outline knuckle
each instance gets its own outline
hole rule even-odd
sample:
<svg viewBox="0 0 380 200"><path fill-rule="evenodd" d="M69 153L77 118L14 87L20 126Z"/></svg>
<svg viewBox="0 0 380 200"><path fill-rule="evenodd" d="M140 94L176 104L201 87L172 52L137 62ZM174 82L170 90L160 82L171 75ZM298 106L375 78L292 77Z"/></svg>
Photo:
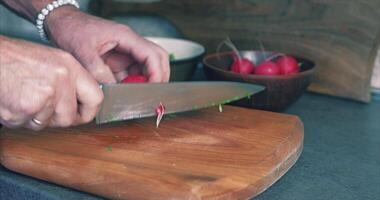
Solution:
<svg viewBox="0 0 380 200"><path fill-rule="evenodd" d="M98 90L93 94L92 99L90 103L90 106L93 107L99 107L103 101L104 99L104 95L103 93L100 89Z"/></svg>
<svg viewBox="0 0 380 200"><path fill-rule="evenodd" d="M69 69L63 66L58 66L56 67L54 72L55 72L56 77L61 78L68 78L70 74L70 73Z"/></svg>
<svg viewBox="0 0 380 200"><path fill-rule="evenodd" d="M13 117L11 113L11 112L2 109L1 111L0 109L0 118L4 121L11 121Z"/></svg>
<svg viewBox="0 0 380 200"><path fill-rule="evenodd" d="M26 98L22 99L21 99L19 103L19 111L25 115L32 115L38 112L39 108L40 107L36 101L32 101L29 99L24 99Z"/></svg>
<svg viewBox="0 0 380 200"><path fill-rule="evenodd" d="M103 67L97 67L89 70L91 71L90 72L95 79L97 80L101 80L103 76L104 77L108 73L107 69L106 69Z"/></svg>
<svg viewBox="0 0 380 200"><path fill-rule="evenodd" d="M55 88L51 85L46 85L40 90L42 90L41 94L42 93L44 94L44 98L47 100L52 98L53 96L54 98L55 92Z"/></svg>
<svg viewBox="0 0 380 200"><path fill-rule="evenodd" d="M77 60L69 53L64 51L59 51L59 56L57 57L61 59L57 61L59 62L58 63L54 69L54 73L57 77L66 78L70 76L70 70L72 67L76 67L78 64Z"/></svg>
<svg viewBox="0 0 380 200"><path fill-rule="evenodd" d="M121 24L116 24L116 29L117 29L124 32L133 33L133 30L129 27L125 25Z"/></svg>
<svg viewBox="0 0 380 200"><path fill-rule="evenodd" d="M104 67L98 67L94 69L92 69L92 73L95 75L101 75L105 73L106 73L106 71Z"/></svg>

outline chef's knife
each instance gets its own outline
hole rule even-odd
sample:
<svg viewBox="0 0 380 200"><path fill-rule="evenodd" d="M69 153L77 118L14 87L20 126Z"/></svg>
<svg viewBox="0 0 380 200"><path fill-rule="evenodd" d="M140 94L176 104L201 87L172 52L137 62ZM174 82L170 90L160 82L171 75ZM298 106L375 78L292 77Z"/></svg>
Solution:
<svg viewBox="0 0 380 200"><path fill-rule="evenodd" d="M96 120L97 124L112 122L145 117L156 116L156 108L162 103L165 107L165 114L168 114L193 110L228 103L246 97L263 90L264 87L252 84L229 82L175 82L171 83L151 84L107 84L102 86L105 97L101 109L98 113Z"/></svg>

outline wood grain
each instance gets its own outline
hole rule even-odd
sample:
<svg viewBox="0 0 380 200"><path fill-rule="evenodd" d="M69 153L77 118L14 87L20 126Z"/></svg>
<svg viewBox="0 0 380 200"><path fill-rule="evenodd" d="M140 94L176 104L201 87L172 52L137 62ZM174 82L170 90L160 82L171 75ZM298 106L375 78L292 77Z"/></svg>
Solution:
<svg viewBox="0 0 380 200"><path fill-rule="evenodd" d="M260 49L260 42L265 49L295 54L315 61L317 65L316 75L311 86L310 90L326 94L348 98L366 102L370 101L370 85L375 58L380 39L380 0L364 0L360 1L354 0L341 1L337 0L325 1L303 0L269 0L265 1L259 0L194 0L190 1L172 0L163 0L152 3L123 3L103 0L101 10L102 16L110 17L127 13L144 13L163 16L175 24L189 38L205 45L210 53L216 51L217 45L229 36L240 50Z"/></svg>
<svg viewBox="0 0 380 200"><path fill-rule="evenodd" d="M301 153L303 142L303 126L301 121L295 116L286 115L226 106L223 112L219 113L218 108L214 108L182 114L173 118L164 120L158 129L155 128L154 119L147 119L114 124L99 127L93 124L88 126L64 129L50 129L37 133L26 130L15 130L3 129L0 133L0 162L6 167L17 172L62 185L114 199L246 199L255 196L265 190L286 173L296 161Z"/></svg>

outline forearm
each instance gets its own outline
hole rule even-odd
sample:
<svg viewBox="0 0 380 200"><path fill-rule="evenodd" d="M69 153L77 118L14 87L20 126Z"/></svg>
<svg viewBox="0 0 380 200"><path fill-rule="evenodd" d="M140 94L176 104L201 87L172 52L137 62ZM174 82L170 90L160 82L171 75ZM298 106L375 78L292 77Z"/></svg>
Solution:
<svg viewBox="0 0 380 200"><path fill-rule="evenodd" d="M30 21L34 24L37 17L37 16L43 8L44 8L50 3L54 1L55 0L1 0L0 2L1 2L21 16ZM79 10L73 6L63 6L53 11L55 12L50 13L47 18L46 21L47 26L49 26L48 22L53 19L68 15L68 14Z"/></svg>
<svg viewBox="0 0 380 200"><path fill-rule="evenodd" d="M2 67L3 66L8 63L9 63L9 48L10 48L13 46L9 44L12 42L12 39L9 38L2 35L0 35L0 71L1 72ZM1 73L0 74L0 76L3 74Z"/></svg>
<svg viewBox="0 0 380 200"><path fill-rule="evenodd" d="M0 35L0 86L4 86L0 88L0 94L5 94L10 90L10 87L4 87L5 83L3 82L8 78L12 76L10 72L12 68L8 67L14 63L14 53L12 53L14 46L15 48L14 40L10 38ZM1 99L1 95L0 96Z"/></svg>
<svg viewBox="0 0 380 200"><path fill-rule="evenodd" d="M29 20L34 22L38 14L45 6L53 1L54 0L2 0L3 3L16 12L20 15Z"/></svg>

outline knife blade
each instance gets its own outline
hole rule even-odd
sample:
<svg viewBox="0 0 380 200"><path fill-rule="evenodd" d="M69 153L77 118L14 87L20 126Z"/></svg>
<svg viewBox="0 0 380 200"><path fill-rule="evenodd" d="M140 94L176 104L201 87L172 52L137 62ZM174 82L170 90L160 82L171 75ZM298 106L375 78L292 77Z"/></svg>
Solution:
<svg viewBox="0 0 380 200"><path fill-rule="evenodd" d="M101 87L104 93L104 99L101 108L96 117L96 123L101 124L105 123L147 117L156 116L156 108L162 103L165 107L165 114L169 114L194 110L223 104L253 95L255 93L262 91L265 87L257 85L244 83L230 82L172 82L174 83L130 84L106 84Z"/></svg>

